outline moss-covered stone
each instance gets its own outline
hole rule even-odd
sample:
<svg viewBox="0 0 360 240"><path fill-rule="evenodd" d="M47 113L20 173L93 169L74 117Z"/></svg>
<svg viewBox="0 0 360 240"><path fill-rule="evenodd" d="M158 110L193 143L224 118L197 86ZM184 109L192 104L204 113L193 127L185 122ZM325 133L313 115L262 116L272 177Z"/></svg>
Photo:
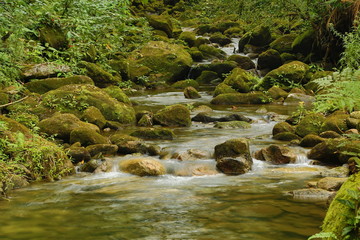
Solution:
<svg viewBox="0 0 360 240"><path fill-rule="evenodd" d="M116 155L118 150L118 146L113 144L94 144L89 146L88 147L87 145L86 150L90 153L91 157L99 157L108 156L112 156Z"/></svg>
<svg viewBox="0 0 360 240"><path fill-rule="evenodd" d="M128 60L129 60L131 64L130 71L131 71L130 75L141 76L138 72L140 66L144 66L148 69L151 69L152 73L156 75L156 81L160 81L173 82L181 79L185 79L191 66L193 62L190 54L185 50L183 46L169 43L161 41L151 41L141 48L141 49L133 51L130 55Z"/></svg>
<svg viewBox="0 0 360 240"><path fill-rule="evenodd" d="M212 43L217 43L221 46L224 46L232 42L231 39L219 32L212 34L209 39Z"/></svg>
<svg viewBox="0 0 360 240"><path fill-rule="evenodd" d="M285 132L289 132L293 133L295 132L295 128L293 126L286 122L280 122L276 124L275 124L272 131L273 136L277 135L277 134Z"/></svg>
<svg viewBox="0 0 360 240"><path fill-rule="evenodd" d="M325 139L317 135L313 134L308 134L301 140L300 145L300 146L305 147L313 147L320 143L324 142L325 140Z"/></svg>
<svg viewBox="0 0 360 240"><path fill-rule="evenodd" d="M197 90L193 87L186 87L184 90L184 94L185 98L192 99L202 98L201 97L201 96Z"/></svg>
<svg viewBox="0 0 360 240"><path fill-rule="evenodd" d="M118 101L126 104L131 105L131 102L129 98L124 92L122 89L116 86L110 86L103 89L108 95L114 98Z"/></svg>
<svg viewBox="0 0 360 240"><path fill-rule="evenodd" d="M195 89L199 88L199 83L196 81L192 79L188 79L184 80L178 81L172 84L171 86L174 88L179 89L183 89L187 87L194 87Z"/></svg>
<svg viewBox="0 0 360 240"><path fill-rule="evenodd" d="M43 45L47 45L58 50L62 50L68 48L68 41L66 37L66 33L59 27L55 25L51 26L49 25L45 25L45 26L39 29L40 36L40 40Z"/></svg>
<svg viewBox="0 0 360 240"><path fill-rule="evenodd" d="M228 122L217 122L214 126L215 128L224 129L231 129L235 128L240 129L246 129L251 128L251 124L247 122L243 121L230 121Z"/></svg>
<svg viewBox="0 0 360 240"><path fill-rule="evenodd" d="M277 86L274 86L269 89L268 88L268 93L271 98L276 100L280 98L285 98L290 94L281 88Z"/></svg>
<svg viewBox="0 0 360 240"><path fill-rule="evenodd" d="M310 95L299 93L290 93L284 101L284 104L287 105L298 105L301 103L307 106L310 106L314 101L315 103L315 97Z"/></svg>
<svg viewBox="0 0 360 240"><path fill-rule="evenodd" d="M339 144L342 142L339 140L330 139L332 140L327 140L320 143L314 146L307 155L308 155L309 160L310 159L318 160L325 164L335 164L339 165L342 164L339 159Z"/></svg>
<svg viewBox="0 0 360 240"><path fill-rule="evenodd" d="M233 61L228 61L228 60L226 61L215 61L208 65L208 70L211 71L212 71L217 73L219 77L223 77L224 74L226 74L230 73L233 69L237 68L237 63Z"/></svg>
<svg viewBox="0 0 360 240"><path fill-rule="evenodd" d="M86 162L88 162L91 158L91 156L87 149L84 147L71 146L71 147L67 149L67 154L71 159L72 163L76 164L83 161Z"/></svg>
<svg viewBox="0 0 360 240"><path fill-rule="evenodd" d="M81 120L85 121L86 122L91 123L97 126L101 129L105 126L106 122L106 120L105 118L100 111L100 110L93 106L91 106L85 110L81 118Z"/></svg>
<svg viewBox="0 0 360 240"><path fill-rule="evenodd" d="M148 128L146 129L140 129L130 134L131 136L136 137L143 139L150 140L160 140L158 139L165 140L173 140L175 136L174 132L170 129L164 128Z"/></svg>
<svg viewBox="0 0 360 240"><path fill-rule="evenodd" d="M91 129L94 132L99 132L99 128L96 125L88 123L83 122L73 114L62 114L59 113L55 114L50 118L45 119L39 122L40 133L41 132L45 133L51 136L56 136L56 137L64 140L67 141L69 140L70 134L74 129L81 128Z"/></svg>
<svg viewBox="0 0 360 240"><path fill-rule="evenodd" d="M231 55L228 59L229 61L233 61L237 62L238 66L241 68L246 70L253 69L255 68L255 64L250 58L246 56L236 55Z"/></svg>
<svg viewBox="0 0 360 240"><path fill-rule="evenodd" d="M97 64L83 61L81 61L78 66L86 69L86 75L90 77L94 82L96 86L101 87L106 87L110 85L115 85L121 82L122 80L120 76L120 75L115 77L108 72L106 71L98 65Z"/></svg>
<svg viewBox="0 0 360 240"><path fill-rule="evenodd" d="M21 77L25 79L40 79L44 78L55 77L60 73L67 73L71 71L70 67L66 65L61 65L57 63L51 62L44 62L46 63L36 64L30 64L22 65L21 68Z"/></svg>
<svg viewBox="0 0 360 240"><path fill-rule="evenodd" d="M32 92L43 94L51 90L53 90L66 85L73 84L87 84L94 85L94 83L92 79L86 76L78 75L74 76L65 78L51 78L36 80L30 81L32 82L25 83L25 87Z"/></svg>
<svg viewBox="0 0 360 240"><path fill-rule="evenodd" d="M299 122L299 123L296 127L295 131L299 136L304 137L309 134L313 134L318 135L321 133L321 127L323 124L325 120L325 118L322 114L312 113L307 115Z"/></svg>
<svg viewBox="0 0 360 240"><path fill-rule="evenodd" d="M307 71L309 70L309 66L306 64L299 61L294 61L283 65L278 68L273 70L266 74L261 83L260 86L266 89L268 89L274 85L283 86L289 86L295 83L300 83L305 79Z"/></svg>
<svg viewBox="0 0 360 240"><path fill-rule="evenodd" d="M189 109L182 105L178 104L179 105L174 105L168 106L158 111L154 116L154 122L161 125L166 126L170 126L189 127L191 124L190 113Z"/></svg>
<svg viewBox="0 0 360 240"><path fill-rule="evenodd" d="M334 131L340 134L343 134L348 128L346 121L349 117L349 115L347 114L335 114L326 118L321 127L321 132L330 131Z"/></svg>
<svg viewBox="0 0 360 240"><path fill-rule="evenodd" d="M328 130L330 131L326 131L321 133L320 134L319 136L323 138L341 138L342 136L342 135L334 131Z"/></svg>
<svg viewBox="0 0 360 240"><path fill-rule="evenodd" d="M291 53L292 51L292 44L296 37L296 35L294 34L288 34L281 36L272 42L270 43L270 47L273 49L277 50L279 53L283 53L286 52Z"/></svg>
<svg viewBox="0 0 360 240"><path fill-rule="evenodd" d="M164 166L157 159L151 158L137 158L135 159L130 159L120 162L119 166L122 171L135 175L140 176L157 176L165 174L166 171Z"/></svg>
<svg viewBox="0 0 360 240"><path fill-rule="evenodd" d="M295 163L296 159L296 155L289 147L276 145L271 145L267 147L260 150L255 154L257 159L262 160L264 160L273 164L282 164Z"/></svg>
<svg viewBox="0 0 360 240"><path fill-rule="evenodd" d="M236 68L232 70L230 75L223 81L223 83L242 93L248 93L252 87L253 86L257 83L257 77L256 77L250 73L240 68Z"/></svg>
<svg viewBox="0 0 360 240"><path fill-rule="evenodd" d="M245 45L247 44L251 44L257 46L264 46L270 43L271 41L271 35L269 27L262 26L258 26L260 27L257 27L251 31L246 33L240 40L238 46L239 51L243 51Z"/></svg>
<svg viewBox="0 0 360 240"><path fill-rule="evenodd" d="M312 51L315 38L316 35L314 30L312 29L310 29L297 36L294 40L292 44L292 48L294 52L299 53L303 53L301 54L306 55L308 54Z"/></svg>
<svg viewBox="0 0 360 240"><path fill-rule="evenodd" d="M225 157L242 157L246 159L251 160L251 157L249 147L249 143L247 139L243 138L238 138L236 139L231 139L223 143L219 144L215 146L214 156L216 160L219 160Z"/></svg>
<svg viewBox="0 0 360 240"><path fill-rule="evenodd" d="M204 70L206 71L202 71L200 76L196 78L196 82L197 82L201 84L210 84L211 82L212 81L219 78L217 73L213 71L212 71Z"/></svg>
<svg viewBox="0 0 360 240"><path fill-rule="evenodd" d="M193 47L195 45L196 35L194 32L182 32L179 37L178 39L183 40L185 42L186 42L189 47Z"/></svg>
<svg viewBox="0 0 360 240"><path fill-rule="evenodd" d="M251 92L249 93L233 93L221 94L212 99L211 103L217 105L227 105L246 104L263 104L271 102L271 100L268 96L261 92Z"/></svg>
<svg viewBox="0 0 360 240"><path fill-rule="evenodd" d="M60 88L48 92L43 95L43 100L41 105L47 108L55 109L61 112L65 112L72 113L80 117L82 115L82 111L91 106L97 107L107 120L113 121L117 121L124 124L135 124L135 112L133 108L123 103L118 102L117 100L111 97L103 90L91 85L67 85Z"/></svg>
<svg viewBox="0 0 360 240"><path fill-rule="evenodd" d="M222 83L218 84L220 85L217 85L214 91L213 96L215 97L221 94L232 93L237 93L237 91L230 86L226 84Z"/></svg>
<svg viewBox="0 0 360 240"><path fill-rule="evenodd" d="M193 47L188 50L188 51L194 61L200 62L201 61L205 58L202 52L196 47Z"/></svg>
<svg viewBox="0 0 360 240"><path fill-rule="evenodd" d="M72 144L78 142L80 142L82 146L87 146L97 144L108 144L109 140L105 137L99 134L98 132L91 128L84 127L80 127L71 131L70 136L70 143Z"/></svg>
<svg viewBox="0 0 360 240"><path fill-rule="evenodd" d="M198 48L203 54L205 58L206 58L213 59L211 58L225 59L226 57L226 53L222 51L222 50L209 45L203 44L199 46L198 47Z"/></svg>
<svg viewBox="0 0 360 240"><path fill-rule="evenodd" d="M258 68L261 69L274 69L282 65L282 60L280 55L278 51L273 49L270 49L266 51L261 53L259 56L258 61Z"/></svg>
<svg viewBox="0 0 360 240"><path fill-rule="evenodd" d="M285 52L283 53L281 53L280 56L281 58L283 63L288 63L297 59L296 55L294 54L289 53Z"/></svg>
<svg viewBox="0 0 360 240"><path fill-rule="evenodd" d="M210 43L210 40L206 38L202 37L197 37L199 38L196 38L194 46L199 47L201 45L205 44L205 45Z"/></svg>
<svg viewBox="0 0 360 240"><path fill-rule="evenodd" d="M173 25L169 17L170 16L162 15L148 15L147 18L149 22L149 25L155 29L164 31L168 36L169 37L173 37Z"/></svg>
<svg viewBox="0 0 360 240"><path fill-rule="evenodd" d="M233 38L234 37L238 37L242 35L243 34L243 30L241 28L237 27L232 27L228 29L223 33L226 35Z"/></svg>
<svg viewBox="0 0 360 240"><path fill-rule="evenodd" d="M283 132L279 133L273 136L274 139L278 140L285 141L300 140L301 138L294 133L290 132Z"/></svg>

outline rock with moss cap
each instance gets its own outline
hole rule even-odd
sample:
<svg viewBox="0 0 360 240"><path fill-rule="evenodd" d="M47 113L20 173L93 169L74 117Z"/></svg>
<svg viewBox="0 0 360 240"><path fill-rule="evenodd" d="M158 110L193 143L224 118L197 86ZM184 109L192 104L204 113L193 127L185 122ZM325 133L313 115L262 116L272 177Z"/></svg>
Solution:
<svg viewBox="0 0 360 240"><path fill-rule="evenodd" d="M103 89L106 93L120 102L122 102L126 104L131 105L131 102L129 98L120 87L114 86L110 86Z"/></svg>
<svg viewBox="0 0 360 240"><path fill-rule="evenodd" d="M121 82L122 80L120 75L118 76L114 76L112 75L97 64L84 61L81 61L78 66L86 69L86 75L90 77L94 82L96 86L101 87L106 87L110 85L115 85Z"/></svg>
<svg viewBox="0 0 360 240"><path fill-rule="evenodd" d="M86 76L78 75L74 76L65 78L48 78L46 79L34 80L30 82L24 84L24 86L32 92L43 94L51 90L53 90L66 85L73 84L87 84L94 85L94 83L92 79Z"/></svg>
<svg viewBox="0 0 360 240"><path fill-rule="evenodd" d="M198 48L203 54L205 58L214 59L212 58L225 59L226 57L226 53L220 49L217 48L209 45L203 44L199 46L198 47Z"/></svg>
<svg viewBox="0 0 360 240"><path fill-rule="evenodd" d="M312 51L315 38L316 35L313 29L310 29L299 35L295 38L291 46L293 51L297 53L303 53L301 54L306 55L308 54Z"/></svg>
<svg viewBox="0 0 360 240"><path fill-rule="evenodd" d="M258 68L261 69L274 69L282 65L282 60L278 51L273 49L270 49L266 51L261 53L258 58Z"/></svg>
<svg viewBox="0 0 360 240"><path fill-rule="evenodd" d="M198 47L201 45L206 44L204 45L209 44L210 44L210 40L206 38L202 37L197 37L199 38L196 38L195 42L195 46Z"/></svg>
<svg viewBox="0 0 360 240"><path fill-rule="evenodd" d="M198 87L199 89L199 83L196 81L192 79L188 79L184 80L178 81L172 84L171 86L174 88L179 89L183 89L187 87L193 87L197 89Z"/></svg>
<svg viewBox="0 0 360 240"><path fill-rule="evenodd" d="M224 46L232 42L230 38L226 36L219 32L212 34L209 39L212 43L217 43L221 46Z"/></svg>
<svg viewBox="0 0 360 240"><path fill-rule="evenodd" d="M194 61L200 62L201 61L205 58L202 52L196 47L193 47L188 50L188 51Z"/></svg>
<svg viewBox="0 0 360 240"><path fill-rule="evenodd" d="M178 38L178 39L183 41L186 42L189 47L193 47L195 45L196 35L194 32L190 32L184 31L186 32L182 32Z"/></svg>
<svg viewBox="0 0 360 240"><path fill-rule="evenodd" d="M208 84L212 82L214 80L219 78L217 73L213 71L210 71L206 70L201 72L200 77L199 75L196 79L196 83L197 82L201 84L205 84L204 83Z"/></svg>
<svg viewBox="0 0 360 240"><path fill-rule="evenodd" d="M325 139L317 135L313 134L307 134L300 142L300 146L305 147L313 147L320 143L324 142L325 140Z"/></svg>
<svg viewBox="0 0 360 240"><path fill-rule="evenodd" d="M280 122L276 124L275 124L273 128L272 133L274 136L280 133L287 132L295 133L293 132L295 132L295 128L293 126L286 122Z"/></svg>
<svg viewBox="0 0 360 240"><path fill-rule="evenodd" d="M290 94L281 88L277 86L274 86L269 89L268 88L268 93L270 97L276 100L280 98L285 98Z"/></svg>
<svg viewBox="0 0 360 240"><path fill-rule="evenodd" d="M309 134L313 134L318 135L321 133L321 127L323 124L325 120L325 118L322 114L314 113L309 113L311 114L307 114L299 123L296 127L295 130L296 134L297 134L302 137L304 137Z"/></svg>
<svg viewBox="0 0 360 240"><path fill-rule="evenodd" d="M86 149L94 159L94 157L112 156L116 155L118 150L118 146L113 144L108 144L108 143L106 144L95 144L87 146Z"/></svg>
<svg viewBox="0 0 360 240"><path fill-rule="evenodd" d="M348 128L346 121L349 117L349 115L347 114L341 114L343 113L338 114L334 113L326 118L321 127L321 132L330 131L335 131L336 133L343 134Z"/></svg>
<svg viewBox="0 0 360 240"><path fill-rule="evenodd" d="M242 93L248 93L250 90L252 86L254 86L257 81L256 77L250 73L240 68L236 68L232 70L230 75L226 77L223 83Z"/></svg>
<svg viewBox="0 0 360 240"><path fill-rule="evenodd" d="M46 78L55 77L60 73L67 73L71 71L70 67L66 65L61 65L57 63L53 62L45 62L47 63L35 64L30 64L22 65L21 68L21 72L20 74L22 78L27 79L41 79Z"/></svg>
<svg viewBox="0 0 360 240"><path fill-rule="evenodd" d="M83 161L86 162L87 162L91 159L91 155L85 147L77 146L71 146L70 148L66 149L67 151L67 155L72 158L71 159L72 163L76 164Z"/></svg>
<svg viewBox="0 0 360 240"><path fill-rule="evenodd" d="M245 45L247 44L251 44L257 46L264 46L270 43L271 41L271 35L269 27L264 26L261 26L257 27L251 31L246 33L240 40L238 46L239 51L243 51Z"/></svg>
<svg viewBox="0 0 360 240"><path fill-rule="evenodd" d="M158 159L150 158L133 158L135 159L130 159L120 162L119 166L121 171L135 175L140 176L157 176L165 174L166 172L165 168L162 163L157 160Z"/></svg>
<svg viewBox="0 0 360 240"><path fill-rule="evenodd" d="M154 122L161 125L166 126L168 126L189 127L191 124L190 113L189 109L182 105L179 104L175 105L168 106L158 111L154 116Z"/></svg>
<svg viewBox="0 0 360 240"><path fill-rule="evenodd" d="M224 73L225 74L230 73L233 69L237 68L237 63L233 61L229 61L228 60L224 61L214 61L210 64L208 65L208 69L211 71L215 72L219 75L218 76L222 77Z"/></svg>
<svg viewBox="0 0 360 240"><path fill-rule="evenodd" d="M44 45L48 45L48 46L56 49L59 50L67 49L69 43L66 36L66 32L58 26L55 24L51 25L46 25L42 27L39 29L40 37L40 42Z"/></svg>
<svg viewBox="0 0 360 240"><path fill-rule="evenodd" d="M236 55L231 55L228 59L229 61L233 61L237 62L238 66L241 68L246 70L253 69L255 68L255 64L250 58L246 56Z"/></svg>
<svg viewBox="0 0 360 240"><path fill-rule="evenodd" d="M273 136L274 139L282 141L288 141L297 140L301 140L301 138L294 133L290 132L282 132L280 133L279 133Z"/></svg>
<svg viewBox="0 0 360 240"><path fill-rule="evenodd" d="M277 50L280 53L285 53L283 52L291 53L292 51L292 44L296 37L296 35L294 34L285 34L287 35L283 35L278 38L270 43L270 47L273 49Z"/></svg>
<svg viewBox="0 0 360 240"><path fill-rule="evenodd" d="M231 139L226 141L226 142L216 145L215 148L214 156L217 161L224 158L231 157L241 157L249 161L252 161L251 154L250 156L249 144L248 140L244 138L239 138L235 139Z"/></svg>
<svg viewBox="0 0 360 240"><path fill-rule="evenodd" d="M137 72L139 66L144 66L151 70L156 76L156 81L160 81L173 82L181 79L185 79L191 66L193 61L189 53L185 50L183 46L169 43L161 41L151 41L141 48L141 49L133 51L130 55L128 59L133 67L130 67L130 75L134 75L133 72Z"/></svg>
<svg viewBox="0 0 360 240"><path fill-rule="evenodd" d="M174 132L170 129L164 128L147 128L145 129L140 129L135 131L130 134L131 136L143 139L150 140L159 140L157 139L166 140L173 140L175 136Z"/></svg>
<svg viewBox="0 0 360 240"><path fill-rule="evenodd" d="M184 94L185 98L192 99L202 98L201 97L201 96L197 90L195 88L191 87L186 87L184 90Z"/></svg>
<svg viewBox="0 0 360 240"><path fill-rule="evenodd" d="M260 86L266 89L268 89L274 85L286 86L290 86L292 84L297 83L301 83L305 81L306 75L309 69L308 65L299 61L293 61L291 62L283 65L278 68L275 69L266 74L261 83Z"/></svg>
<svg viewBox="0 0 360 240"><path fill-rule="evenodd" d="M244 93L231 93L221 94L217 96L211 100L211 104L220 105L226 105L247 104L263 104L271 102L271 100L268 96L261 92L258 92L254 91L256 92Z"/></svg>
<svg viewBox="0 0 360 240"><path fill-rule="evenodd" d="M81 127L74 129L70 134L70 143L73 143L80 142L82 146L87 146L97 144L108 144L109 142L109 140L105 137L101 135L96 131L90 128L82 127Z"/></svg>
<svg viewBox="0 0 360 240"><path fill-rule="evenodd" d="M81 120L85 121L86 122L91 123L97 126L101 129L104 128L105 124L106 124L106 120L105 118L100 111L100 110L93 106L91 106L85 110L81 118Z"/></svg>
<svg viewBox="0 0 360 240"><path fill-rule="evenodd" d="M62 112L72 113L80 117L82 115L82 111L91 106L97 107L107 120L114 121L125 124L135 124L135 110L130 106L122 103L111 97L104 91L96 86L88 85L67 85L60 88L48 92L43 95L41 105L47 108L55 109Z"/></svg>
<svg viewBox="0 0 360 240"><path fill-rule="evenodd" d="M66 141L70 139L70 133L75 129L79 128L83 128L90 129L95 132L99 132L99 127L93 124L83 122L73 114L66 114L56 113L51 117L43 120L39 122L40 133L41 132L45 133L51 136L55 136Z"/></svg>
<svg viewBox="0 0 360 240"><path fill-rule="evenodd" d="M155 29L163 31L167 34L168 37L173 37L173 25L171 21L169 16L163 15L148 15L147 18L149 22L149 25Z"/></svg>
<svg viewBox="0 0 360 240"><path fill-rule="evenodd" d="M237 91L230 86L224 83L219 83L221 84L217 85L214 91L213 96L215 97L221 94L232 93L237 93Z"/></svg>

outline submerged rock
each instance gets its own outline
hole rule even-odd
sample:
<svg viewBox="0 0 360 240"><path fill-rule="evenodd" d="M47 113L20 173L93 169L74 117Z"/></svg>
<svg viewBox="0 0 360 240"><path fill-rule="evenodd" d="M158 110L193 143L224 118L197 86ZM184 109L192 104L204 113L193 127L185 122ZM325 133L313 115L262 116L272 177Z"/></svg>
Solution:
<svg viewBox="0 0 360 240"><path fill-rule="evenodd" d="M290 191L289 194L291 194L294 198L295 199L304 200L321 201L325 201L335 193L333 192L322 189L310 188L307 189L302 189Z"/></svg>
<svg viewBox="0 0 360 240"><path fill-rule="evenodd" d="M157 176L165 174L165 168L162 163L160 163L157 159L151 158L133 158L135 159L130 159L120 162L119 166L122 171L135 175L142 176Z"/></svg>
<svg viewBox="0 0 360 240"><path fill-rule="evenodd" d="M233 129L231 128L246 129L251 128L251 124L247 123L249 122L241 121L229 121L227 122L217 122L214 126L215 128L224 129Z"/></svg>
<svg viewBox="0 0 360 240"><path fill-rule="evenodd" d="M330 177L326 177L321 179L317 182L317 187L328 191L335 191L339 190L342 185L347 179L347 178Z"/></svg>

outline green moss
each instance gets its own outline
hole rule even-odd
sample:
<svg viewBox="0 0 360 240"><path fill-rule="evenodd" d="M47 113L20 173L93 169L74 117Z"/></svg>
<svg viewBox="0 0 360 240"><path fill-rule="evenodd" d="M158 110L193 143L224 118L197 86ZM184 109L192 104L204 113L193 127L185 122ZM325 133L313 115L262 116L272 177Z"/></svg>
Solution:
<svg viewBox="0 0 360 240"><path fill-rule="evenodd" d="M94 82L96 86L101 87L106 87L110 85L115 85L122 81L121 77L117 76L115 77L108 72L103 69L98 65L97 64L83 61L81 61L78 66L86 69L86 75L90 77Z"/></svg>
<svg viewBox="0 0 360 240"><path fill-rule="evenodd" d="M173 140L175 136L174 132L170 129L162 128L150 128L146 129L141 129L134 132L130 134L131 136L136 137L143 139L150 140L159 140L157 139L166 140Z"/></svg>
<svg viewBox="0 0 360 240"><path fill-rule="evenodd" d="M203 54L205 58L213 58L224 59L226 58L226 54L222 50L209 45L203 44L199 46L198 47L198 48Z"/></svg>
<svg viewBox="0 0 360 240"><path fill-rule="evenodd" d="M189 109L182 105L178 104L179 105L174 105L168 106L163 109L159 110L154 116L154 122L164 126L172 126L189 127L191 124L190 113Z"/></svg>
<svg viewBox="0 0 360 240"><path fill-rule="evenodd" d="M187 80L178 81L171 85L174 88L179 89L183 89L190 86L195 88L199 88L199 83L196 81L192 79L185 79Z"/></svg>
<svg viewBox="0 0 360 240"><path fill-rule="evenodd" d="M222 83L218 84L220 85L217 85L214 91L213 96L215 97L221 94L232 93L237 93L237 91L230 86L226 84Z"/></svg>
<svg viewBox="0 0 360 240"><path fill-rule="evenodd" d="M109 140L105 137L101 135L97 132L90 128L82 127L81 127L74 129L70 134L70 143L72 144L78 142L80 142L82 146L87 146L97 144L108 144L109 142Z"/></svg>
<svg viewBox="0 0 360 240"><path fill-rule="evenodd" d="M116 86L110 86L104 89L103 90L112 97L116 99L118 101L127 104L131 105L131 102L129 98L122 90L122 89Z"/></svg>
<svg viewBox="0 0 360 240"><path fill-rule="evenodd" d="M185 42L186 42L189 47L193 47L195 44L196 36L194 32L182 32L179 37L179 39L184 41Z"/></svg>
<svg viewBox="0 0 360 240"><path fill-rule="evenodd" d="M100 128L101 129L105 126L106 122L106 120L105 118L100 111L100 110L95 107L92 106L85 110L81 118L84 121L94 124Z"/></svg>
<svg viewBox="0 0 360 240"><path fill-rule="evenodd" d="M325 118L322 114L312 113L311 114L307 114L299 123L296 127L295 131L299 136L304 137L309 134L313 134L318 135L321 133L321 127L325 120Z"/></svg>
<svg viewBox="0 0 360 240"><path fill-rule="evenodd" d="M200 83L201 84L210 84L211 82L212 81L218 78L219 78L217 73L213 71L209 71L205 70L206 71L202 71L199 77L196 78L196 82Z"/></svg>
<svg viewBox="0 0 360 240"><path fill-rule="evenodd" d="M296 37L292 44L292 48L294 52L297 52L301 53L305 55L309 54L312 50L314 41L315 41L315 33L313 29L310 29L301 34Z"/></svg>
<svg viewBox="0 0 360 240"><path fill-rule="evenodd" d="M271 102L271 100L268 96L261 92L251 92L249 93L233 93L221 94L212 99L211 103L217 105L227 105L246 104L263 104Z"/></svg>
<svg viewBox="0 0 360 240"><path fill-rule="evenodd" d="M231 55L228 59L229 61L233 61L237 62L238 66L241 68L246 70L253 69L255 68L255 64L250 58L246 56L236 55Z"/></svg>
<svg viewBox="0 0 360 240"><path fill-rule="evenodd" d="M258 78L253 75L250 73L240 68L236 68L232 70L231 74L227 77L226 78L223 83L242 93L246 93L250 91L253 86L257 83Z"/></svg>
<svg viewBox="0 0 360 240"><path fill-rule="evenodd" d="M301 138L295 134L291 132L281 132L283 133L279 133L273 136L274 139L278 140L285 141L300 140Z"/></svg>
<svg viewBox="0 0 360 240"><path fill-rule="evenodd" d="M170 16L160 15L148 15L147 18L149 22L149 25L155 29L164 31L167 35L168 37L172 37L173 35L173 25L169 17Z"/></svg>
<svg viewBox="0 0 360 240"><path fill-rule="evenodd" d="M220 46L224 46L230 43L231 43L231 39L219 32L217 32L211 35L209 40L214 43L218 43Z"/></svg>
<svg viewBox="0 0 360 240"><path fill-rule="evenodd" d="M264 69L268 68L269 69L273 69L278 67L282 65L282 60L278 51L273 49L270 49L266 51L261 53L259 56L258 61L258 68L260 69Z"/></svg>
<svg viewBox="0 0 360 240"><path fill-rule="evenodd" d="M326 119L322 125L321 128L321 132L330 131L334 131L340 134L343 134L348 128L346 121L349 117L349 115L347 114L336 114L326 118Z"/></svg>
<svg viewBox="0 0 360 240"><path fill-rule="evenodd" d="M248 32L240 39L238 47L239 51L243 51L244 47L246 44L250 44L256 46L264 46L270 43L271 41L271 35L269 27L265 26L258 26L250 32Z"/></svg>
<svg viewBox="0 0 360 240"><path fill-rule="evenodd" d="M42 44L47 45L58 50L64 49L68 48L68 41L65 33L61 28L47 25L39 29L40 36L40 40Z"/></svg>
<svg viewBox="0 0 360 240"><path fill-rule="evenodd" d="M296 37L296 35L292 34L287 34L282 36L281 36L272 42L270 43L270 47L273 49L277 50L280 53L288 52L288 53L292 52L292 44Z"/></svg>

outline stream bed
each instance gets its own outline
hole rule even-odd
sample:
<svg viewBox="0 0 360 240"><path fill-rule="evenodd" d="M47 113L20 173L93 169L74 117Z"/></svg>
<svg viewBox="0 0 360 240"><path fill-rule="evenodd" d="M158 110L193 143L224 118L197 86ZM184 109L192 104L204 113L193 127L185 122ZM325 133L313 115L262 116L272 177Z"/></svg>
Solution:
<svg viewBox="0 0 360 240"><path fill-rule="evenodd" d="M0 239L13 240L47 240L51 239L108 240L135 239L153 240L162 239L185 239L208 240L213 239L302 240L318 231L326 209L325 203L294 199L285 192L305 187L307 182L316 180L323 167L309 165L305 149L295 148L298 153L298 163L285 165L272 165L254 159L253 170L247 174L236 176L228 176L221 174L198 176L180 176L172 173L177 171L188 172L197 164L215 170L215 159L210 159L191 161L179 161L175 159L161 160L168 170L168 174L160 177L140 177L120 172L116 165L129 156L112 158L116 163L112 172L97 174L78 174L53 183L34 184L29 187L12 192L11 200L0 202ZM250 129L215 129L212 124L193 123L191 127L174 129L177 136L173 141L152 141L158 145L178 152L194 149L212 152L215 146L229 139L242 137L249 138L251 152L273 143L285 144L271 139L271 131L276 121L264 121L264 114L255 112L261 105L243 105L234 109L226 107L213 106L215 115L225 115L231 113L241 113L255 120ZM203 90L201 100L184 99L182 92L161 92L132 98L140 104L135 108L155 111L163 106L178 103L188 104L201 103L207 104L212 97ZM282 115L289 115L295 107L278 105L263 105L270 111Z"/></svg>

